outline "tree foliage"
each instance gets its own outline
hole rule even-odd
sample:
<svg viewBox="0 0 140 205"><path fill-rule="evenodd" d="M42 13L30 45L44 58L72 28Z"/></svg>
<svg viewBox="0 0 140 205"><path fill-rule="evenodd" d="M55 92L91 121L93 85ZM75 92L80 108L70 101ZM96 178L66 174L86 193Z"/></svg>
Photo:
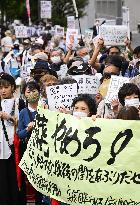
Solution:
<svg viewBox="0 0 140 205"><path fill-rule="evenodd" d="M19 19L22 20L23 23L27 23L28 21L27 13L25 4L26 0L0 0L0 8L2 20L2 22L5 14L6 16L6 20L11 22L12 21L15 19ZM75 15L74 7L73 4L72 0L51 0L52 2L52 21L53 25L57 25L66 26L66 17L71 15ZM30 0L31 16L32 22L38 21L39 20L38 15L38 4L39 0ZM77 8L78 8L79 16L80 17L84 16L85 14L84 10L86 5L88 4L88 0L76 0Z"/></svg>

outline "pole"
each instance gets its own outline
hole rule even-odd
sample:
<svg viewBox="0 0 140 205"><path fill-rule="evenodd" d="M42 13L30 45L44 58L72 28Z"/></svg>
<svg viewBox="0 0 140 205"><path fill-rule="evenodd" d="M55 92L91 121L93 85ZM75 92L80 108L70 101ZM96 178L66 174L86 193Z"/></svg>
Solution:
<svg viewBox="0 0 140 205"><path fill-rule="evenodd" d="M118 25L122 25L122 0L118 0L116 1L117 3L117 15L116 24Z"/></svg>

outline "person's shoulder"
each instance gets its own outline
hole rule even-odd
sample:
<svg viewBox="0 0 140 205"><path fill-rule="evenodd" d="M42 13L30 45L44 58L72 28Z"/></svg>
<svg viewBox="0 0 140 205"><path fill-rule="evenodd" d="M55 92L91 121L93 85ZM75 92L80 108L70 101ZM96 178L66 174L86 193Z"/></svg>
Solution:
<svg viewBox="0 0 140 205"><path fill-rule="evenodd" d="M20 116L28 114L27 113L27 108L23 108L20 112Z"/></svg>

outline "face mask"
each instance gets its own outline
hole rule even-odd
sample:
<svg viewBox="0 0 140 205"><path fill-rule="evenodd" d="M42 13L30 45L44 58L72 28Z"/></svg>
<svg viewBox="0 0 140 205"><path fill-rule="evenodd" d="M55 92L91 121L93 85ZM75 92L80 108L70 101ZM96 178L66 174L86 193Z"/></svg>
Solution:
<svg viewBox="0 0 140 205"><path fill-rule="evenodd" d="M51 57L51 61L56 64L60 63L61 61L60 56L53 56L55 57Z"/></svg>
<svg viewBox="0 0 140 205"><path fill-rule="evenodd" d="M133 58L133 62L135 66L136 65L138 61L139 63L140 59L136 58L138 59Z"/></svg>
<svg viewBox="0 0 140 205"><path fill-rule="evenodd" d="M29 104L30 103L34 103L38 102L39 98L39 93L37 92L33 93L30 93L26 98Z"/></svg>
<svg viewBox="0 0 140 205"><path fill-rule="evenodd" d="M78 117L87 117L89 115L87 113L83 112L79 112L75 111L74 113L73 111L73 116Z"/></svg>
<svg viewBox="0 0 140 205"><path fill-rule="evenodd" d="M90 60L90 56L88 55L84 55L86 56L82 57L85 63L86 63Z"/></svg>
<svg viewBox="0 0 140 205"><path fill-rule="evenodd" d="M139 98L134 98L136 99L126 99L125 102L125 106L129 106L127 107L133 106L137 108L139 107L140 103Z"/></svg>

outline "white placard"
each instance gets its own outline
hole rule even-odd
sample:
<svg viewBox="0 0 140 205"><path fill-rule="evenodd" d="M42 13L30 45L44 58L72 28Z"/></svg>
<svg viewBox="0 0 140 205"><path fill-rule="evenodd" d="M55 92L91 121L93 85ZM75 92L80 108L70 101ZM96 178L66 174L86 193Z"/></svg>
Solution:
<svg viewBox="0 0 140 205"><path fill-rule="evenodd" d="M99 81L98 77L94 76L84 75L78 75L76 76L72 76L72 78L73 78L77 81L78 85L78 94L92 94L94 95L98 93L98 89L100 85L100 81Z"/></svg>
<svg viewBox="0 0 140 205"><path fill-rule="evenodd" d="M41 18L47 18L51 19L51 10L52 4L51 6L51 1L40 1L40 14Z"/></svg>
<svg viewBox="0 0 140 205"><path fill-rule="evenodd" d="M123 25L124 26L120 25L104 25L100 26L99 32L100 38L101 36L104 40L104 44L107 45L125 45L125 43L124 42L126 38L129 37L128 31L128 27Z"/></svg>
<svg viewBox="0 0 140 205"><path fill-rule="evenodd" d="M67 28L71 29L75 29L75 17L73 16L68 16L67 19Z"/></svg>
<svg viewBox="0 0 140 205"><path fill-rule="evenodd" d="M16 38L27 38L28 36L27 29L29 29L25 26L16 26L14 27L15 31Z"/></svg>
<svg viewBox="0 0 140 205"><path fill-rule="evenodd" d="M77 84L75 83L73 84L66 84L62 85L50 86L47 88L47 94L49 109L53 111L57 111L59 108L63 107L69 110L71 109L71 106L74 98L77 97Z"/></svg>
<svg viewBox="0 0 140 205"><path fill-rule="evenodd" d="M85 32L85 40L88 44L92 39L93 33L93 31L89 29L86 29Z"/></svg>
<svg viewBox="0 0 140 205"><path fill-rule="evenodd" d="M66 45L67 49L70 45L72 45L72 49L75 49L78 44L78 29L67 29L66 38Z"/></svg>
<svg viewBox="0 0 140 205"><path fill-rule="evenodd" d="M129 83L129 78L125 77L115 76L111 76L111 81L110 79L109 87L107 93L107 97L106 95L105 102L108 103L112 103L110 102L114 99L118 99L118 94L119 90L123 85L125 83Z"/></svg>
<svg viewBox="0 0 140 205"><path fill-rule="evenodd" d="M64 27L62 27L58 25L56 25L55 28L55 35L60 36L64 36Z"/></svg>

